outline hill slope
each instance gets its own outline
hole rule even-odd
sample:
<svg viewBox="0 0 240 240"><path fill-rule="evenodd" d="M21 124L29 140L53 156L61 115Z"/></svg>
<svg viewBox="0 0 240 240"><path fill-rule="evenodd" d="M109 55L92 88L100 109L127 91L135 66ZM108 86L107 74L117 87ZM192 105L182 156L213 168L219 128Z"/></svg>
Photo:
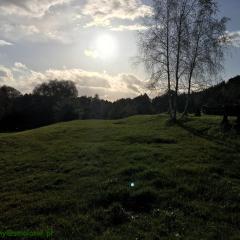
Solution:
<svg viewBox="0 0 240 240"><path fill-rule="evenodd" d="M58 124L25 132L6 134L0 134L0 197L1 201L0 210L0 220L1 232L8 229L15 230L45 230L52 227L54 234L53 239L95 239L99 240L140 239L239 239L240 233L239 227L240 221L240 182L239 173L240 167L239 138L227 139L218 132L217 123L219 119L212 117L193 118L182 126L166 126L166 116L137 116L126 119L113 121L76 121Z"/></svg>

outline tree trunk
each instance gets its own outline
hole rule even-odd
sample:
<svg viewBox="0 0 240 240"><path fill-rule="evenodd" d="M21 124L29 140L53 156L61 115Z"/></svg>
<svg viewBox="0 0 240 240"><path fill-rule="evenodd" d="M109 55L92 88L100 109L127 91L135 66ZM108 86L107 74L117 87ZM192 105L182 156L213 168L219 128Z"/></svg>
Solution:
<svg viewBox="0 0 240 240"><path fill-rule="evenodd" d="M189 94L188 92L186 101L185 105L184 110L182 114L181 119L182 119L187 116L188 116L188 110L190 99L190 92Z"/></svg>
<svg viewBox="0 0 240 240"><path fill-rule="evenodd" d="M178 44L177 60L176 69L176 73L175 78L176 82L174 98L174 102L173 107L174 107L173 112L173 121L176 122L177 118L177 103L179 83L179 69L180 55L181 39L181 31L179 31ZM181 27L181 22L180 24L180 29Z"/></svg>
<svg viewBox="0 0 240 240"><path fill-rule="evenodd" d="M173 118L173 122L176 122L177 118L178 97L179 81L179 77L180 59L182 39L182 27L185 10L186 5L186 1L182 8L182 12L180 17L178 29L177 45L176 68L175 78L176 82L174 98L174 103Z"/></svg>
<svg viewBox="0 0 240 240"><path fill-rule="evenodd" d="M176 122L177 118L177 107L178 93L178 80L175 81L177 81L176 86L174 97L174 104L173 117L172 118L173 122Z"/></svg>
<svg viewBox="0 0 240 240"><path fill-rule="evenodd" d="M174 118L173 117L172 110L172 100L171 91L168 91L168 99L169 111L170 119Z"/></svg>
<svg viewBox="0 0 240 240"><path fill-rule="evenodd" d="M190 98L191 91L192 77L196 64L196 61L198 53L200 37L200 33L202 32L199 31L196 43L196 47L194 55L192 64L190 66L190 72L188 82L188 90L187 97L185 105L184 111L181 117L182 118L183 118L188 114L188 110Z"/></svg>
<svg viewBox="0 0 240 240"><path fill-rule="evenodd" d="M171 120L173 116L171 115L173 114L172 111L172 104L171 87L171 79L170 68L169 51L169 6L167 6L167 37L166 35L167 41L167 68L168 84L168 95L169 111L170 118Z"/></svg>
<svg viewBox="0 0 240 240"><path fill-rule="evenodd" d="M191 88L191 86L192 72L193 71L191 71L189 79L189 81L187 97L184 110L182 114L181 119L183 119L186 115L187 117L189 104L190 100Z"/></svg>

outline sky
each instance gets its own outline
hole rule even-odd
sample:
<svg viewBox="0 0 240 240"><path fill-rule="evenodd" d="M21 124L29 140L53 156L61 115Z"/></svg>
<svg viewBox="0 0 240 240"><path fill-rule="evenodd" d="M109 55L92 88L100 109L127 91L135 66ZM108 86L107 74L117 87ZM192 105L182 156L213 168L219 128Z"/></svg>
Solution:
<svg viewBox="0 0 240 240"><path fill-rule="evenodd" d="M24 93L31 92L35 86L51 79L66 80L71 80L75 82L80 96L84 95L91 96L98 94L101 98L112 100L129 97L134 97L147 92L146 85L148 77L142 66L136 67L133 63L138 53L136 44L137 38L137 30L144 30L143 19L152 15L152 8L149 0L0 0L0 85L8 85L14 87ZM227 30L234 40L231 50L226 59L224 71L221 79L226 80L240 73L240 0L218 0L220 10L219 15L231 18L227 26Z"/></svg>

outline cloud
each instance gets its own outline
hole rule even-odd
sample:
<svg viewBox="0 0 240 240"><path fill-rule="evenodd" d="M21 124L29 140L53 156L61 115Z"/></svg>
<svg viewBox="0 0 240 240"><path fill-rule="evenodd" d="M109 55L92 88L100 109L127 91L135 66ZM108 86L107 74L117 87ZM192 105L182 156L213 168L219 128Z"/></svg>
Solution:
<svg viewBox="0 0 240 240"><path fill-rule="evenodd" d="M91 18L91 21L86 24L85 27L100 26L110 26L113 19L130 20L134 20L138 18L152 15L152 8L149 6L142 3L141 0L88 0L84 7L83 6L82 14Z"/></svg>
<svg viewBox="0 0 240 240"><path fill-rule="evenodd" d="M27 66L23 64L20 62L15 62L14 64L14 68L13 66L12 71L16 72L20 72L21 73L28 70Z"/></svg>
<svg viewBox="0 0 240 240"><path fill-rule="evenodd" d="M240 31L235 31L231 32L227 31L226 34L226 39L225 39L227 44L238 48L239 46L240 48Z"/></svg>
<svg viewBox="0 0 240 240"><path fill-rule="evenodd" d="M26 65L25 65L20 62L15 62L14 65L16 68L23 69L27 69Z"/></svg>
<svg viewBox="0 0 240 240"><path fill-rule="evenodd" d="M27 21L21 20L17 25L17 19L12 19L11 23L6 22L0 25L0 30L3 37L16 41L24 40L32 42L41 42L56 41L64 43L69 43L71 38L71 34L69 34L67 26L70 23L68 18L63 15L64 19L58 19L58 17L55 18L51 16L46 16L44 20L38 21L40 20L33 21L30 25ZM64 30L65 27L67 30Z"/></svg>
<svg viewBox="0 0 240 240"><path fill-rule="evenodd" d="M0 5L0 10L2 14L9 15L17 15L35 17L42 17L50 8L54 6L59 5L66 3L68 3L72 0L40 0L42 1L36 0L1 0Z"/></svg>
<svg viewBox="0 0 240 240"><path fill-rule="evenodd" d="M0 46L8 46L13 45L13 44L4 40L0 40Z"/></svg>
<svg viewBox="0 0 240 240"><path fill-rule="evenodd" d="M40 33L40 30L34 25L21 25L19 26L22 31L27 35L32 35Z"/></svg>
<svg viewBox="0 0 240 240"><path fill-rule="evenodd" d="M8 83L12 81L13 79L13 75L11 69L8 68L4 66L0 65L0 84L3 85Z"/></svg>
<svg viewBox="0 0 240 240"><path fill-rule="evenodd" d="M19 24L13 23L4 23L6 24L1 24L0 27L1 34L5 37L9 39L11 39L15 41L23 38L21 37L23 37L26 39L30 38L34 35L40 32L38 28L37 30L37 27L33 25L24 25L20 23Z"/></svg>
<svg viewBox="0 0 240 240"><path fill-rule="evenodd" d="M99 55L97 51L95 50L89 49L88 49L84 50L85 57L86 56L94 59L99 58Z"/></svg>
<svg viewBox="0 0 240 240"><path fill-rule="evenodd" d="M0 85L9 85L19 90L24 93L31 92L35 86L44 82L55 79L60 80L72 80L76 85L78 89L80 96L86 95L88 96L92 96L97 93L102 98L110 100L115 100L120 98L135 97L145 92L145 88L146 82L142 81L136 76L132 74L123 74L111 75L104 72L103 73L97 72L91 72L83 70L78 68L68 69L50 69L43 72L38 72L31 69L27 68L27 66L19 62L15 62L14 67L8 67L0 66Z"/></svg>
<svg viewBox="0 0 240 240"><path fill-rule="evenodd" d="M143 30L147 30L148 27L140 24L135 24L133 25L120 25L116 27L112 27L111 30L114 31L134 31Z"/></svg>
<svg viewBox="0 0 240 240"><path fill-rule="evenodd" d="M79 36L84 32L83 28L98 26L105 27L113 31L129 31L142 30L147 28L138 23L139 18L152 15L152 8L148 5L142 3L142 0L58 0L0 0L0 9L1 13L0 18L0 27L1 37L15 43L22 41L37 42L49 42L53 41L68 44L75 42L81 41ZM85 54L89 54L93 57L95 55L89 52Z"/></svg>
<svg viewBox="0 0 240 240"><path fill-rule="evenodd" d="M71 4L73 0L0 0L0 23L1 21L0 27L1 37L15 42L22 41L41 42L56 41L64 43L69 43L74 37L72 36L81 18L79 14L79 10Z"/></svg>

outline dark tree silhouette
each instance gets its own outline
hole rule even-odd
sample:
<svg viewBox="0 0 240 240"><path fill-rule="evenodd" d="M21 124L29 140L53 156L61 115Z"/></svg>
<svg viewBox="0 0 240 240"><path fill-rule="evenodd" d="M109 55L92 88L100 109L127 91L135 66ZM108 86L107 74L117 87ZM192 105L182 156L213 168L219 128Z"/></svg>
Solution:
<svg viewBox="0 0 240 240"><path fill-rule="evenodd" d="M5 86L0 87L0 97L1 99L4 98L12 99L18 97L22 95L21 92L20 92L14 88L9 86L3 85Z"/></svg>
<svg viewBox="0 0 240 240"><path fill-rule="evenodd" d="M33 89L33 93L34 95L50 97L63 98L75 98L78 96L78 92L74 82L70 81L62 80L60 81L56 80L52 80L47 83L43 83L35 87L34 91Z"/></svg>
<svg viewBox="0 0 240 240"><path fill-rule="evenodd" d="M120 99L114 102L110 102L105 100L100 99L98 95L91 97L84 96L80 97L73 97L77 94L66 94L63 97L58 94L49 94L49 92L42 94L27 94L23 95L14 88L4 86L0 88L0 131L16 131L34 128L62 121L67 121L75 119L117 119L139 114L148 114L165 113L169 111L168 93L162 95L151 99L145 94L132 99ZM228 116L238 116L236 126L240 132L240 111L240 75L227 81L198 92L192 92L190 96L189 113L193 113L199 116L202 111L207 114L212 114L223 115L223 105L227 106L226 112ZM178 112L184 111L187 94L183 93L178 95ZM59 93L52 88L52 92Z"/></svg>
<svg viewBox="0 0 240 240"><path fill-rule="evenodd" d="M1 87L0 88L0 120L11 111L12 106L13 102L14 99L22 95L21 94L18 90L17 90L9 86L5 86L5 85Z"/></svg>

